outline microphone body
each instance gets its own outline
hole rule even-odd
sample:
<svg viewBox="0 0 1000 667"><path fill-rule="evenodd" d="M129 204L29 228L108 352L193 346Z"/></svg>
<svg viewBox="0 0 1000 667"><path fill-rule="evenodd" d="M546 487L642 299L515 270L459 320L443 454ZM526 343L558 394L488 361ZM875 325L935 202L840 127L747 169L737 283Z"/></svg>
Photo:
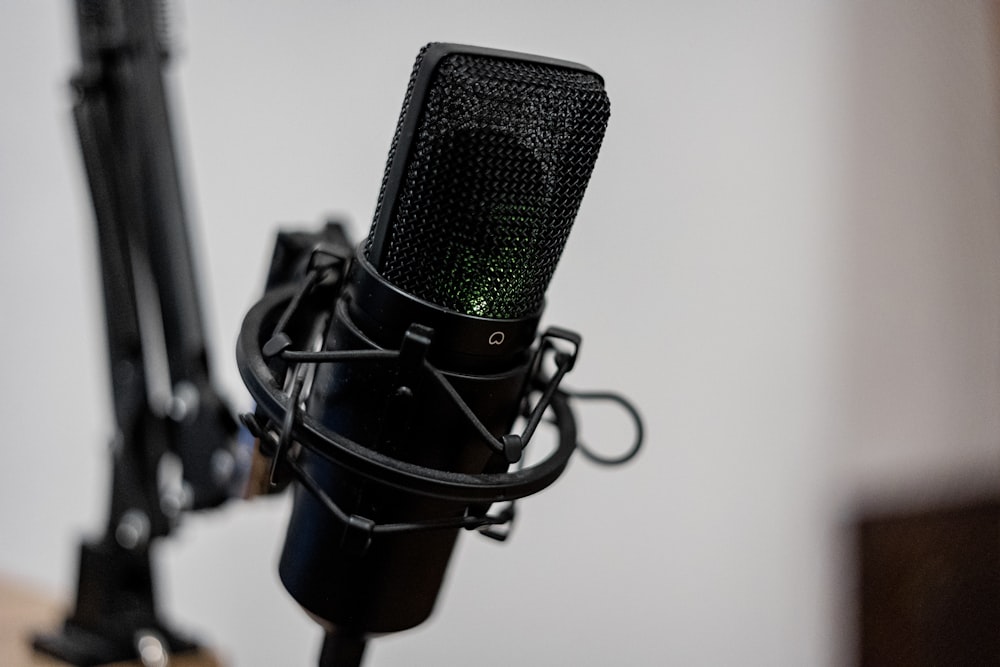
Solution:
<svg viewBox="0 0 1000 667"><path fill-rule="evenodd" d="M533 333L538 319L498 321L455 314L413 299L382 280L362 257L355 257L345 290L335 307L323 346L327 350L376 350L415 346L413 368L391 361L362 364L326 364L317 369L305 412L316 416L326 428L383 455L421 467L470 474L504 472L508 464L504 456L489 449L444 390L419 371L424 352L491 433L498 439L510 431L523 396L532 361L527 346L487 360L474 359L472 365L493 364L493 372L470 373L454 362L458 347L437 344L449 337L466 340L470 347L490 347L489 338L508 328L513 342L519 329ZM343 631L379 634L403 630L421 624L432 612L458 532L458 528L368 536L362 528L352 536L308 490L298 487L279 568L280 577L287 590L315 619ZM405 492L304 450L299 461L344 512L384 525L463 517L470 503ZM408 309L395 302L388 310L365 308L383 300L408 302ZM401 313L409 310L422 326L415 335Z"/></svg>

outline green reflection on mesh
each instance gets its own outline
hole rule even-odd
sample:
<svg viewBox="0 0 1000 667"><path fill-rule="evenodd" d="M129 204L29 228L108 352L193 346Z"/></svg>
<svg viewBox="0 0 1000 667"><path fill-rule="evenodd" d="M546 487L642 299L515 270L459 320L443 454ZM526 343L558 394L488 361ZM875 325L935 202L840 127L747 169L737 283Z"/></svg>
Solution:
<svg viewBox="0 0 1000 667"><path fill-rule="evenodd" d="M538 209L529 206L504 204L493 206L488 217L488 229L507 233L498 239L502 244L491 247L462 247L455 263L448 272L457 309L463 313L492 318L511 318L519 316L523 308L524 292L531 282L530 268L533 244L530 234L535 222L532 216Z"/></svg>

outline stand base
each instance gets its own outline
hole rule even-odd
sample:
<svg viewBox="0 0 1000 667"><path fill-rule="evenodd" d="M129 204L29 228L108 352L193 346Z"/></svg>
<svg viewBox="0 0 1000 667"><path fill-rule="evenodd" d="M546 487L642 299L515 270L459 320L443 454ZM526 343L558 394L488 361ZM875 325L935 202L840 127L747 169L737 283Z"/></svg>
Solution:
<svg viewBox="0 0 1000 667"><path fill-rule="evenodd" d="M166 665L167 657L196 651L199 646L167 628L156 612L148 549L130 552L109 541L81 544L80 565L75 609L65 620L60 631L36 636L32 642L35 650L80 667L93 667L119 662L141 660L144 666Z"/></svg>
<svg viewBox="0 0 1000 667"><path fill-rule="evenodd" d="M55 628L66 614L65 606L57 598L19 580L0 573L0 664L4 667L60 667L67 663L52 656L53 651L32 650L32 636L42 628ZM210 650L194 650L170 657L170 667L223 667L223 663ZM133 654L130 661L113 663L113 667L142 667ZM43 643L54 637L63 637L58 632L38 639Z"/></svg>
<svg viewBox="0 0 1000 667"><path fill-rule="evenodd" d="M35 650L69 664L81 667L94 667L142 659L142 665L166 665L169 656L171 666L175 655L192 654L198 651L198 646L161 627L139 630L133 642L122 642L77 626L68 620L59 634L36 635L31 644Z"/></svg>

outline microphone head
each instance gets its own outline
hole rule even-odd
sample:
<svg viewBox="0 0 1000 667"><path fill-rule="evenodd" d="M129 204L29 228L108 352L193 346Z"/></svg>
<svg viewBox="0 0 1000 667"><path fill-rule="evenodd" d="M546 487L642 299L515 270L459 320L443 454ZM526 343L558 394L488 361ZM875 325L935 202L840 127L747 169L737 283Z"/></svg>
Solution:
<svg viewBox="0 0 1000 667"><path fill-rule="evenodd" d="M468 315L500 319L518 318L541 311L544 295L569 234L597 158L609 116L609 103L601 77L581 64L482 48L435 43L425 46L417 57L390 152L372 228L364 249L366 259L384 279L402 291L443 308Z"/></svg>

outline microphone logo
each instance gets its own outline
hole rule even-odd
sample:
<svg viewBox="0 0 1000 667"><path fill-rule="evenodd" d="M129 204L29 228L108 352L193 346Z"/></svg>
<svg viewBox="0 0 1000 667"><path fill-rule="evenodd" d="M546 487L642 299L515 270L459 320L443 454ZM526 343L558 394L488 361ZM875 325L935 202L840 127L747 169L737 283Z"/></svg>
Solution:
<svg viewBox="0 0 1000 667"><path fill-rule="evenodd" d="M488 340L489 345L494 346L501 345L504 341L505 337L504 332L500 331L496 331L491 334Z"/></svg>

